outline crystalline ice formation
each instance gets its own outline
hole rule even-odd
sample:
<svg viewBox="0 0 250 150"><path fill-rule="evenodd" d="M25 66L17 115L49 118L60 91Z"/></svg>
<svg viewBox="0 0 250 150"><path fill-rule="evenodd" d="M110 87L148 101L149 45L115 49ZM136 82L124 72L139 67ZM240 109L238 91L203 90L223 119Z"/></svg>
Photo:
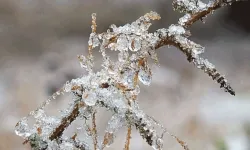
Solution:
<svg viewBox="0 0 250 150"><path fill-rule="evenodd" d="M204 47L188 39L189 33L186 29L192 17L198 13L208 8L214 6L210 3L207 5L199 0L176 0L173 2L174 8L186 13L181 19L180 17L178 24L173 24L167 29L160 29L153 33L149 33L148 30L151 25L151 20L159 20L160 16L155 12L151 12L146 14L130 24L122 26L111 25L109 29L105 32L100 34L96 33L96 14L92 14L92 32L89 37L88 56L78 55L81 67L87 70L88 74L79 78L73 79L65 84L62 89L55 93L37 109L29 113L27 117L22 118L16 125L16 134L29 142L33 149L46 149L51 150L55 149L66 150L73 150L77 149L86 150L101 150L113 143L117 131L124 127L129 128L134 125L140 134L153 149L162 150L163 144L163 136L166 131L162 126L144 113L140 108L137 100L137 96L140 92L140 82L145 85L150 85L152 78L151 68L148 64L149 57L158 63L156 49L164 45L171 45L179 48L187 57L188 61L193 63L196 67L202 70L218 82L225 91L229 92L233 95L235 94L225 78L215 68L209 61L198 56L204 52ZM72 94L72 98L69 102L67 109L61 111L60 116L47 116L44 110L45 106L65 92ZM99 137L96 130L95 115L100 107L104 107L113 114L106 128L104 138ZM94 58L93 54L94 48L98 47L103 59L102 68L96 72L93 70L94 64ZM83 121L82 125L78 127L74 135L68 137L63 134L70 124L77 119ZM105 50L111 50L118 54L117 62L113 62L107 54ZM28 126L28 119L33 116L36 123L32 126ZM176 140L183 146L185 150L188 150L182 141ZM160 127L161 131L156 130L155 127ZM78 135L83 133L83 138Z"/></svg>

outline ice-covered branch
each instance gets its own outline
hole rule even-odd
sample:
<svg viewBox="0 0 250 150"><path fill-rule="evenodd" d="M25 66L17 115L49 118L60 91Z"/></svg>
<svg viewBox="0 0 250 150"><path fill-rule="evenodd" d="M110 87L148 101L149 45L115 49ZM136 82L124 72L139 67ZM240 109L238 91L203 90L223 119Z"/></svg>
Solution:
<svg viewBox="0 0 250 150"><path fill-rule="evenodd" d="M158 61L156 49L166 45L174 46L186 55L188 61L193 63L197 68L202 70L219 83L221 88L235 96L235 93L226 80L207 59L200 57L200 54L204 52L204 47L188 39L191 33L186 29L195 22L202 19L215 10L221 7L232 3L234 1L222 0L215 0L206 4L198 0L176 0L172 3L175 9L185 13L179 20L178 24L173 24L168 28L159 29L153 33L149 33L148 30L151 25L151 20L157 20L161 17L155 12L151 12L146 14L130 24L118 27L112 24L106 32L99 34L96 31L97 26L96 21L96 14L92 14L92 32L89 39L88 56L78 55L81 67L88 71L87 75L68 81L63 88L54 94L37 109L31 112L28 116L21 119L16 126L16 134L24 138L30 144L33 149L45 150L46 149L56 149L69 150L73 149L88 150L101 150L112 144L119 129L126 127L128 132L124 149L129 150L131 131L132 127L135 127L147 144L158 150L162 150L163 146L163 136L166 132L175 139L185 150L189 150L186 144L174 135L167 132L165 128L142 111L139 106L137 97L140 92L140 82L145 85L150 85L152 78L151 68L148 62L149 59L153 59L157 63ZM47 116L44 110L45 106L52 100L64 93L72 93L72 98L67 109L62 111L60 116ZM107 125L103 139L98 136L96 120L96 114L99 107L103 107L113 113ZM94 61L93 52L97 46L103 58L102 69L97 72L93 72ZM63 134L69 125L76 119L80 119L83 123L71 137L68 137ZM114 51L118 53L118 61L112 61L106 52L108 50ZM28 120L33 116L36 122L33 126L28 126ZM81 133L84 138L78 138ZM155 129L160 127L160 131Z"/></svg>

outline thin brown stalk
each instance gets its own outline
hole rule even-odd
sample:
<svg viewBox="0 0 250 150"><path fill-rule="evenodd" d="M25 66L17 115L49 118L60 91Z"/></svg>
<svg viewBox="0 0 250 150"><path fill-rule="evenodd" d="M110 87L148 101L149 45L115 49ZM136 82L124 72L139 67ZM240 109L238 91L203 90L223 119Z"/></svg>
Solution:
<svg viewBox="0 0 250 150"><path fill-rule="evenodd" d="M131 136L131 132L132 130L131 125L129 125L127 130L127 134L126 139L125 146L124 150L129 150L130 142Z"/></svg>
<svg viewBox="0 0 250 150"><path fill-rule="evenodd" d="M114 136L113 133L106 132L104 136L104 138L102 144L102 149L103 149L108 145L110 144L108 143L111 143L113 139Z"/></svg>
<svg viewBox="0 0 250 150"><path fill-rule="evenodd" d="M97 24L96 23L96 15L94 12L92 15L92 23L91 27L92 29L92 33L96 33ZM89 55L89 57L92 57L92 53L93 45L89 45L88 49ZM93 43L93 39L91 39L92 41Z"/></svg>
<svg viewBox="0 0 250 150"><path fill-rule="evenodd" d="M97 143L98 145L97 136L96 119L96 112L93 112L92 117L92 134L94 146L94 150L97 150Z"/></svg>
<svg viewBox="0 0 250 150"><path fill-rule="evenodd" d="M162 36L160 40L155 45L153 49L157 49L163 46L167 45L171 45L177 48L183 52L187 57L188 61L194 63L195 66L196 64L196 58L193 58L192 54L193 53L189 50L178 41L172 36L170 36L167 34L166 36ZM233 3L231 2L225 2L222 0L216 0L211 6L206 9L198 12L190 15L192 16L184 23L183 27L187 28L197 21L200 20L210 14L217 9L220 8L225 5L228 4ZM212 69L207 66L204 64L203 63L203 67L199 68L202 70L207 74L214 80L215 80L219 83L221 88L224 88L227 93L228 91L231 95L235 95L235 91L232 88L227 82L223 76L214 68Z"/></svg>
<svg viewBox="0 0 250 150"><path fill-rule="evenodd" d="M74 108L70 114L69 116L63 118L60 125L56 128L50 136L49 138L52 142L52 140L60 138L66 128L76 119L80 112L79 113L79 108L84 106L84 103L80 102L79 102L75 104Z"/></svg>
<svg viewBox="0 0 250 150"><path fill-rule="evenodd" d="M234 1L232 0L232 2L226 2L223 0L215 0L214 4L210 7L209 7L205 10L192 14L190 19L187 21L186 22L184 26L186 27L190 27L191 25L197 21L202 19L202 18L207 16L209 14L214 13L212 12L218 9L227 4L231 4L233 2L237 2L234 0Z"/></svg>

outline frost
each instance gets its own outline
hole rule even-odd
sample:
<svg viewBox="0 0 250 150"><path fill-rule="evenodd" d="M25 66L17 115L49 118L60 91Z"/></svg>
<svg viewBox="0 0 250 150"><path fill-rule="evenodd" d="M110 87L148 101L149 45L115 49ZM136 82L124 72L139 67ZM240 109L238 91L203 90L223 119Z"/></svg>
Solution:
<svg viewBox="0 0 250 150"><path fill-rule="evenodd" d="M140 81L145 85L150 85L150 84L152 80L152 75L150 70L147 70L141 69L139 72L138 76Z"/></svg>
<svg viewBox="0 0 250 150"><path fill-rule="evenodd" d="M207 8L207 4L206 4L199 0L174 0L173 3L173 5L175 9L180 11L181 12L193 13L197 13L198 12L206 9Z"/></svg>
<svg viewBox="0 0 250 150"><path fill-rule="evenodd" d="M26 117L25 119L24 117L22 120L18 122L15 128L15 133L19 136L23 137L24 138L28 138L32 133L32 132L29 128L27 121Z"/></svg>
<svg viewBox="0 0 250 150"><path fill-rule="evenodd" d="M83 94L82 97L84 100L85 104L87 104L89 106L94 106L95 105L97 101L97 97L95 93L90 91L88 94Z"/></svg>
<svg viewBox="0 0 250 150"><path fill-rule="evenodd" d="M187 21L191 18L191 14L187 13L189 14L186 14L182 17L179 19L178 24L181 24L179 25L184 26Z"/></svg>
<svg viewBox="0 0 250 150"><path fill-rule="evenodd" d="M129 47L130 50L134 52L135 52L141 49L141 42L140 38L136 37L132 38L134 37L130 38Z"/></svg>
<svg viewBox="0 0 250 150"><path fill-rule="evenodd" d="M221 88L233 95L235 94L233 90L227 82L224 76L220 74L210 62L200 56L204 51L204 47L188 39L189 33L186 27L195 21L204 17L202 13L196 14L204 10L208 11L212 10L213 5L209 3L208 5L198 0L174 0L173 4L174 8L186 13L182 18L180 18L178 24L173 24L168 28L159 29L153 33L149 33L148 29L151 25L151 20L159 20L160 16L155 12L151 11L130 24L126 24L122 26L111 25L109 29L105 32L100 34L96 32L96 14L92 14L92 19L91 32L88 43L88 56L79 55L78 57L81 67L85 69L88 74L78 78L66 82L64 86L50 97L39 107L20 120L15 127L15 133L23 138L30 143L32 149L65 150L73 150L77 149L92 150L102 150L114 142L117 132L122 128L127 128L128 134L126 141L125 147L129 147L130 134L132 126L136 127L142 138L154 149L159 150L163 150L163 136L166 132L166 129L151 117L150 117L139 107L138 100L138 96L140 92L140 83L147 85L151 84L153 75L148 61L151 59L158 64L157 49L165 45L176 47L187 56L187 60L203 71L220 84ZM68 106L65 110L61 110L59 116L48 116L43 109L52 101L65 92L71 94L72 98L69 102ZM97 130L96 115L101 106L112 113L112 116L107 124L104 137L100 137ZM102 68L98 71L93 71L94 63L94 59L93 52L97 46L103 58ZM65 136L64 132L71 124L76 119L82 121L81 125L77 127L75 133L70 136ZM106 53L107 50L114 51L118 57L114 63ZM186 144L173 135L168 133L180 143L185 150L188 150ZM27 121L33 117L35 123L29 126ZM229 3L224 1L219 5ZM201 18L191 18L199 16L200 14ZM220 1L215 1L216 5Z"/></svg>
<svg viewBox="0 0 250 150"><path fill-rule="evenodd" d="M131 92L132 95L138 95L140 92L140 88L137 84L136 86Z"/></svg>
<svg viewBox="0 0 250 150"><path fill-rule="evenodd" d="M60 144L60 150L74 150L74 146L73 143L64 141Z"/></svg>
<svg viewBox="0 0 250 150"><path fill-rule="evenodd" d="M117 43L117 49L120 51L124 51L128 50L128 40L126 36L120 36L119 38L118 36Z"/></svg>
<svg viewBox="0 0 250 150"><path fill-rule="evenodd" d="M124 63L128 60L129 54L128 52L123 51L119 53L118 56L118 61L122 63Z"/></svg>
<svg viewBox="0 0 250 150"><path fill-rule="evenodd" d="M168 30L168 34L169 36L176 35L180 35L185 34L185 30L182 26L176 25L171 25Z"/></svg>
<svg viewBox="0 0 250 150"><path fill-rule="evenodd" d="M119 129L125 125L126 119L125 121L125 117L126 116L122 117L121 118L122 114L116 114L112 116L108 123L108 128L107 126L106 132L110 133L114 133L118 131Z"/></svg>

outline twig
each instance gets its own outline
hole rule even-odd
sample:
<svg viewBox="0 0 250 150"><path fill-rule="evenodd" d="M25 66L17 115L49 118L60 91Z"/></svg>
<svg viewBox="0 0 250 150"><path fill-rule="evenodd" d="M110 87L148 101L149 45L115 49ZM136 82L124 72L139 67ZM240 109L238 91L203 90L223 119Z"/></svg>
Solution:
<svg viewBox="0 0 250 150"><path fill-rule="evenodd" d="M114 137L113 133L106 132L104 136L104 138L102 144L102 150L108 145L110 144L108 143L111 143Z"/></svg>
<svg viewBox="0 0 250 150"><path fill-rule="evenodd" d="M228 1L226 0L214 0L214 3L209 7L205 10L195 13L191 15L190 19L189 19L185 22L183 26L187 28L188 27L189 27L194 23L199 20L200 20L204 17L205 17L209 14L214 13L212 12L224 6L225 5L231 4L232 2L236 2L237 0Z"/></svg>
<svg viewBox="0 0 250 150"><path fill-rule="evenodd" d="M139 132L141 136L145 139L148 144L156 149L161 149L163 145L162 141L163 133L160 137L149 123L147 119L137 105L137 94L133 94L139 80L143 83L149 86L145 80L151 80L151 71L147 64L147 58L149 54L153 58L147 48L154 50L166 45L170 45L176 47L186 55L188 61L192 63L198 68L202 70L219 83L221 88L223 88L232 95L236 95L234 91L228 83L224 76L219 73L212 64L205 59L201 58L200 55L204 50L202 46L186 38L191 35L186 29L197 21L202 19L215 10L225 5L231 4L237 0L215 0L206 5L199 0L175 0L173 4L176 8L187 13L180 18L178 24L172 25L167 29L160 29L153 33L148 33L148 29L151 24L149 20L161 19L157 13L153 12L148 13L136 20L133 25L127 25L118 28L114 25L112 30L118 30L101 34L96 34L96 14L92 14L92 33L90 34L88 51L89 51L88 57L80 56L78 57L83 68L86 68L89 73L89 77L96 79L99 86L92 86L92 82L87 81L89 78L81 80L80 78L64 87L53 95L38 109L30 113L28 117L34 115L48 104L50 100L54 99L64 92L72 92L82 100L76 101L72 110L66 117L62 118L60 125L57 126L50 135L48 139L52 141L61 137L64 131L80 114L79 107L86 107L84 101L87 97L82 97L84 83L89 84L85 86L93 92L99 88L107 90L109 87L117 93L123 94L123 97L127 99L127 103L119 102L122 103L116 106L117 102L112 103L98 99L107 98L111 98L106 96L94 97L99 100L93 105L102 105L115 113L113 120L114 124L110 130L106 132L102 144L102 150L112 142L114 137L115 127L123 127L126 123L128 128L125 146L125 150L129 150L132 126L134 125ZM28 134L23 134L24 131L29 132L25 118L16 125L18 134L26 139L31 143L31 138L34 145L37 142L48 144L48 141L42 141L40 137L43 131L39 127L36 132L31 135L36 137L32 139ZM97 76L93 71L93 58L92 51L96 46L100 46L100 51L103 55L105 72L100 72ZM96 121L96 109L91 105L95 112L91 111L92 123L92 128L87 124L85 129L92 137L94 145L94 150L98 149ZM106 56L105 49L107 48L119 50L122 57L117 65L110 63L109 56ZM132 80L134 89L128 86L128 81L123 81L119 77L122 73L128 73L133 76ZM77 133L70 138L74 146L82 150L88 149L84 143L76 141ZM181 140L174 135L166 132L178 141L185 150L189 150L186 143ZM134 52L135 59L130 57L134 62L127 62L129 57L128 49ZM141 71L148 71L145 78L139 75ZM137 66L125 67L132 63L137 63ZM143 48L141 40L145 40ZM129 48L128 40L132 41ZM142 53L136 51L143 49ZM135 37L138 40L137 47ZM123 77L121 78L129 79L129 77ZM133 29L128 33L129 28ZM101 45L99 40L103 41ZM105 78L101 78L102 74ZM147 39L148 37L153 39ZM44 148L49 145L45 145ZM116 47L121 46L121 48Z"/></svg>
<svg viewBox="0 0 250 150"><path fill-rule="evenodd" d="M83 102L79 102L75 104L74 108L70 114L70 115L62 119L61 123L53 132L50 136L49 138L51 141L55 139L58 139L63 133L66 128L76 119L80 112L79 113L79 108L84 106L84 103Z"/></svg>
<svg viewBox="0 0 250 150"><path fill-rule="evenodd" d="M98 145L97 136L96 121L96 112L97 111L93 112L92 117L92 134L94 145L94 150L97 150L97 143Z"/></svg>
<svg viewBox="0 0 250 150"><path fill-rule="evenodd" d="M210 63L205 59L201 58L197 55L193 55L193 47L187 47L190 45L199 45L187 39L183 36L179 36L169 35L167 30L162 30L166 32L162 34L160 34L160 40L154 45L154 49L157 49L161 47L166 45L170 45L174 46L180 50L187 56L187 60L192 63L207 74L212 77L212 79L217 81L220 85L220 87L225 89L225 91L230 93L231 95L235 95L235 92L227 81L224 76L219 73L213 66L211 63ZM193 14L186 14L184 17L180 18L179 23L180 26L186 28L190 26L197 21L201 19L215 10L225 5L230 4L229 2L225 2L221 0L215 0L214 4L210 4L211 6L204 10L197 12ZM181 44L182 41L186 41L182 43ZM184 19L181 18L186 18Z"/></svg>
<svg viewBox="0 0 250 150"><path fill-rule="evenodd" d="M125 146L124 150L129 150L130 143L131 135L131 129L132 131L131 126L130 124L127 129L127 134L126 139Z"/></svg>

